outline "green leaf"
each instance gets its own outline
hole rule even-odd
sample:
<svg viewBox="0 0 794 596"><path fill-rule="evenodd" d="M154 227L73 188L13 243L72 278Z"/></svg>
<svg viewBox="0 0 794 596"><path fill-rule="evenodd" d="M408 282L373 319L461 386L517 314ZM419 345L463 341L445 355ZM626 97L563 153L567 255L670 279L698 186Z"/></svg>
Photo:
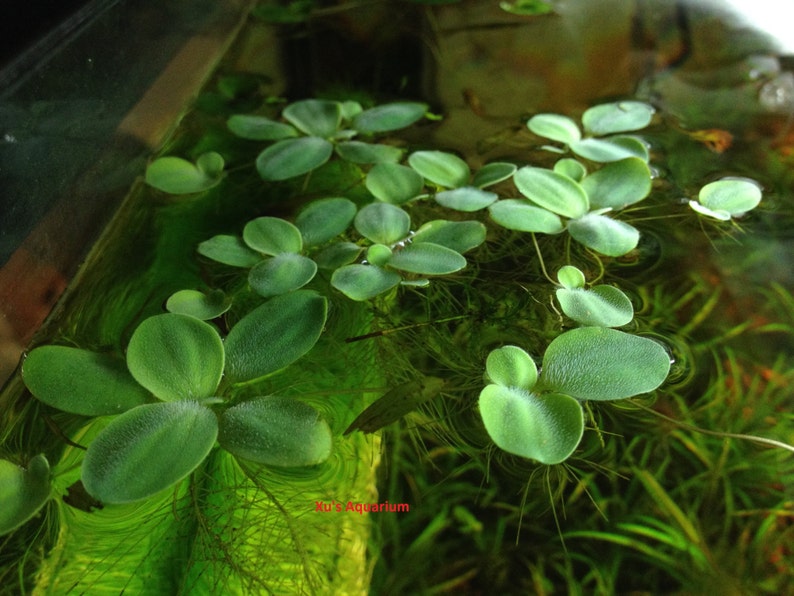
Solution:
<svg viewBox="0 0 794 596"><path fill-rule="evenodd" d="M484 191L478 188L471 186L466 186L440 192L435 195L436 202L445 207L459 211L466 212L471 212L483 209L487 207L496 201L498 197L496 193Z"/></svg>
<svg viewBox="0 0 794 596"><path fill-rule="evenodd" d="M400 148L388 145L368 143L359 141L347 141L336 144L336 153L342 158L350 162L360 164L395 163L401 159L403 152Z"/></svg>
<svg viewBox="0 0 794 596"><path fill-rule="evenodd" d="M332 143L322 138L312 136L278 141L261 152L256 159L256 167L262 179L268 181L277 181L284 180L305 174L324 164L331 157L333 150Z"/></svg>
<svg viewBox="0 0 794 596"><path fill-rule="evenodd" d="M583 288L585 284L585 277L582 271L573 266L567 265L560 268L557 274L557 277L561 285L568 289L572 289Z"/></svg>
<svg viewBox="0 0 794 596"><path fill-rule="evenodd" d="M290 125L261 116L251 115L241 115L232 115L227 121L227 126L231 132L237 136L245 139L263 141L274 141L298 136L298 132Z"/></svg>
<svg viewBox="0 0 794 596"><path fill-rule="evenodd" d="M508 179L516 173L517 167L513 163L500 162L493 162L485 165L476 172L472 180L472 185L478 188L482 188L493 185Z"/></svg>
<svg viewBox="0 0 794 596"><path fill-rule="evenodd" d="M414 102L396 102L371 108L360 113L353 118L352 127L359 132L366 134L381 133L405 128L413 124L422 118L428 109L427 104Z"/></svg>
<svg viewBox="0 0 794 596"><path fill-rule="evenodd" d="M544 168L526 166L519 169L514 176L515 183L519 191L526 197L536 204L545 209L568 218L578 218L588 212L589 206L587 195L582 187L569 177Z"/></svg>
<svg viewBox="0 0 794 596"><path fill-rule="evenodd" d="M361 254L363 248L352 242L338 242L331 245L314 255L314 259L319 269L334 270L351 263Z"/></svg>
<svg viewBox="0 0 794 596"><path fill-rule="evenodd" d="M616 287L605 285L600 285L589 289L579 288L575 289L561 288L556 290L556 295L564 313L579 324L587 326L616 327L628 324L633 319L634 313L632 304L628 297Z"/></svg>
<svg viewBox="0 0 794 596"><path fill-rule="evenodd" d="M411 154L408 159L409 165L426 179L440 186L448 188L456 188L467 184L470 176L470 170L466 162L454 154L438 151L418 151Z"/></svg>
<svg viewBox="0 0 794 596"><path fill-rule="evenodd" d="M327 315L327 300L313 291L297 290L288 294L272 298L252 311L232 327L225 341L226 357L226 373L231 383L248 382L265 376L281 369L292 363L308 352L316 343L324 327Z"/></svg>
<svg viewBox="0 0 794 596"><path fill-rule="evenodd" d="M332 239L346 231L352 222L357 210L356 205L348 199L340 197L333 197L312 201L296 217L295 224L303 239L303 243L308 246L318 245Z"/></svg>
<svg viewBox="0 0 794 596"><path fill-rule="evenodd" d="M62 411L85 416L96 416L118 414L151 400L149 392L139 385L130 374L124 361L109 354L101 354L71 347L50 345L35 348L25 358L22 365L22 377L29 390L39 400Z"/></svg>
<svg viewBox="0 0 794 596"><path fill-rule="evenodd" d="M667 376L670 366L670 356L660 344L652 340L605 327L581 327L564 333L553 340L544 354L540 382L544 389L567 394L582 400L618 400L653 391L661 385Z"/></svg>
<svg viewBox="0 0 794 596"><path fill-rule="evenodd" d="M96 499L109 504L135 502L151 496L173 485L188 475L202 463L215 443L218 427L216 416L210 409L194 401L182 401L143 405L128 411L112 420L96 437L89 446L82 467L82 481L88 493Z"/></svg>
<svg viewBox="0 0 794 596"><path fill-rule="evenodd" d="M170 156L158 158L147 167L145 178L146 183L159 190L172 194L188 194L202 192L216 186L223 177L224 160L220 154L211 151L200 156L194 164L182 158Z"/></svg>
<svg viewBox="0 0 794 596"><path fill-rule="evenodd" d="M500 8L506 12L517 15L524 16L537 16L552 13L554 8L548 1L542 0L513 0L512 2L507 0L502 0L499 4Z"/></svg>
<svg viewBox="0 0 794 596"><path fill-rule="evenodd" d="M386 203L372 203L362 208L355 217L354 226L360 234L373 242L382 244L391 245L407 237L410 230L410 217L407 212L397 206Z"/></svg>
<svg viewBox="0 0 794 596"><path fill-rule="evenodd" d="M491 351L486 360L486 370L488 377L492 383L506 387L511 387L520 389L531 390L537 381L538 375L537 366L531 357L521 347L509 345Z"/></svg>
<svg viewBox="0 0 794 596"><path fill-rule="evenodd" d="M568 145L581 140L581 132L577 124L570 118L557 114L545 113L533 116L527 123L527 127L536 135L546 138Z"/></svg>
<svg viewBox="0 0 794 596"><path fill-rule="evenodd" d="M587 138L570 145L571 150L576 154L589 160L601 163L613 162L631 157L637 157L647 162L649 158L648 151L644 144L636 138L623 136L606 139Z"/></svg>
<svg viewBox="0 0 794 596"><path fill-rule="evenodd" d="M591 209L598 209L607 208L620 209L643 200L650 193L652 180L650 169L644 160L635 157L631 157L610 163L584 178L581 183L588 196Z"/></svg>
<svg viewBox="0 0 794 596"><path fill-rule="evenodd" d="M171 313L187 315L202 320L211 320L228 311L231 306L231 300L220 290L212 290L208 293L187 289L178 291L171 295L166 302L166 309Z"/></svg>
<svg viewBox="0 0 794 596"><path fill-rule="evenodd" d="M308 99L295 102L287 106L282 112L282 116L297 128L308 135L324 139L328 139L335 136L341 124L342 113L341 106L338 102L318 99Z"/></svg>
<svg viewBox="0 0 794 596"><path fill-rule="evenodd" d="M585 111L582 117L583 126L589 134L600 136L611 134L638 130L646 127L651 122L655 109L650 105L642 102L632 101L621 101L594 106Z"/></svg>
<svg viewBox="0 0 794 596"><path fill-rule="evenodd" d="M331 285L351 299L357 301L367 300L387 291L399 284L401 280L400 274L373 265L354 264L341 267L334 272L331 278Z"/></svg>
<svg viewBox="0 0 794 596"><path fill-rule="evenodd" d="M479 396L479 410L488 434L497 446L510 453L535 460L546 465L558 464L567 459L580 443L584 428L584 415L582 407L574 398L559 394L536 395L525 390L497 385L487 385Z"/></svg>
<svg viewBox="0 0 794 596"><path fill-rule="evenodd" d="M406 203L421 194L424 188L424 180L422 176L412 169L404 165L392 163L381 163L375 165L366 176L365 184L370 193L378 199L387 203L398 204Z"/></svg>
<svg viewBox="0 0 794 596"><path fill-rule="evenodd" d="M283 253L264 260L250 270L248 280L250 286L256 293L264 297L277 296L301 288L314 278L317 271L317 265L313 260L302 255L291 253Z"/></svg>
<svg viewBox="0 0 794 596"><path fill-rule="evenodd" d="M528 199L504 199L496 202L488 207L490 216L496 223L508 229L527 232L535 232L555 234L560 232L565 228L559 216L545 209L532 205Z"/></svg>
<svg viewBox="0 0 794 596"><path fill-rule="evenodd" d="M555 172L566 176L577 182L581 182L587 172L585 166L577 160L572 158L562 158L555 163L553 170Z"/></svg>
<svg viewBox="0 0 794 596"><path fill-rule="evenodd" d="M200 243L197 250L200 254L217 262L232 266L247 268L252 266L261 260L261 255L246 245L240 237L228 235L216 235L208 240Z"/></svg>
<svg viewBox="0 0 794 596"><path fill-rule="evenodd" d="M637 246L639 239L639 231L630 225L596 213L590 213L580 219L568 221L568 231L574 239L588 247L606 256L621 256L628 253Z"/></svg>
<svg viewBox="0 0 794 596"><path fill-rule="evenodd" d="M467 263L465 258L457 252L447 247L428 242L410 243L400 250L395 252L388 263L389 267L400 270L423 275L445 275L465 268Z"/></svg>
<svg viewBox="0 0 794 596"><path fill-rule="evenodd" d="M134 379L163 401L188 400L197 400L212 396L218 387L224 367L224 349L220 336L214 327L191 316L170 313L148 317L137 327L130 340L127 350L127 365Z"/></svg>
<svg viewBox="0 0 794 596"><path fill-rule="evenodd" d="M412 243L431 242L451 249L459 253L463 253L480 245L485 241L487 231L485 225L477 221L459 221L433 220L422 225L411 238Z"/></svg>
<svg viewBox="0 0 794 596"><path fill-rule="evenodd" d="M272 217L260 217L248 222L243 229L243 240L251 248L265 255L276 255L284 253L298 253L303 249L301 231L293 224L280 218Z"/></svg>
<svg viewBox="0 0 794 596"><path fill-rule="evenodd" d="M391 259L393 253L390 247L382 244L373 244L366 250L366 261L372 265L383 266Z"/></svg>
<svg viewBox="0 0 794 596"><path fill-rule="evenodd" d="M22 525L29 520L46 504L50 496L50 468L45 455L41 454L31 458L26 469L4 459L0 459L0 536L9 533Z"/></svg>
<svg viewBox="0 0 794 596"><path fill-rule="evenodd" d="M723 211L733 216L738 216L755 208L760 202L762 198L762 192L758 184L751 180L734 178L727 178L706 184L700 191L698 199L701 205L712 211L719 212Z"/></svg>
<svg viewBox="0 0 794 596"><path fill-rule="evenodd" d="M332 434L327 423L314 408L293 398L270 396L254 398L228 409L221 415L218 441L222 447L237 457L266 465L285 467L312 466L322 463L330 456L332 448Z"/></svg>
<svg viewBox="0 0 794 596"><path fill-rule="evenodd" d="M728 221L732 218L731 213L725 210L712 210L702 205L696 201L690 199L689 205L693 210L708 217L722 221Z"/></svg>

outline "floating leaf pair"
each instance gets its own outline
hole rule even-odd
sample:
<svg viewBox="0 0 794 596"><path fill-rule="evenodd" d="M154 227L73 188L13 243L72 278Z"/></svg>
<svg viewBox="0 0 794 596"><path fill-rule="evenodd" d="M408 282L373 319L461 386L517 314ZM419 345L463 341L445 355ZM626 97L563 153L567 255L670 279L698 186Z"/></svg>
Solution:
<svg viewBox="0 0 794 596"><path fill-rule="evenodd" d="M569 317L584 326L617 327L628 324L633 319L634 313L632 304L628 297L619 289L613 286L605 285L599 285L588 289L584 288L585 280L584 274L578 269L572 266L565 266L558 271L558 279L563 287L556 290L556 296L564 313Z"/></svg>
<svg viewBox="0 0 794 596"><path fill-rule="evenodd" d="M632 101L622 101L595 106L585 111L581 119L585 133L592 136L584 138L579 126L569 117L557 114L536 114L527 123L528 128L537 135L564 144L575 154L589 160L602 163L616 161L630 157L637 157L647 162L649 156L646 146L635 137L615 134L639 130L647 126L651 121L654 111L653 107L642 102ZM597 138L605 135L615 135L608 138Z"/></svg>
<svg viewBox="0 0 794 596"><path fill-rule="evenodd" d="M584 413L580 400L618 400L654 390L663 382L669 372L670 360L663 346L651 340L603 327L582 327L564 333L553 340L545 352L540 376L534 362L526 352L517 346L506 346L492 351L486 361L486 372L491 383L482 390L479 399L479 409L486 431L497 446L511 453L547 464L555 464L566 460L575 450L581 440L584 428Z"/></svg>
<svg viewBox="0 0 794 596"><path fill-rule="evenodd" d="M707 184L700 190L697 201L690 200L689 204L692 209L703 215L723 221L727 221L734 217L740 217L757 206L761 201L762 193L758 184L751 180L739 178L726 178Z"/></svg>

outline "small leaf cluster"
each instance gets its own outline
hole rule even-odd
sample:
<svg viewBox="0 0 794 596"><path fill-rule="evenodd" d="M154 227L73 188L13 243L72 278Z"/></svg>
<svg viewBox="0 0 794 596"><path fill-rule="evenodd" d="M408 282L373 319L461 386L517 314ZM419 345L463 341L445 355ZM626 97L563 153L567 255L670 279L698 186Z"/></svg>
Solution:
<svg viewBox="0 0 794 596"><path fill-rule="evenodd" d="M309 466L319 464L330 455L332 440L329 426L311 406L291 398L263 395L232 404L225 395L229 387L249 383L283 369L307 353L318 340L327 318L327 299L312 291L300 290L270 299L247 313L223 339L215 326L194 316L173 312L148 317L134 330L124 358L68 346L46 345L33 349L23 362L22 373L26 385L37 399L59 410L88 417L113 416L88 447L81 469L81 479L88 493L103 503L122 503L142 500L176 483L198 467L217 443L236 457L273 466Z"/></svg>
<svg viewBox="0 0 794 596"><path fill-rule="evenodd" d="M571 456L579 444L584 433L584 413L582 402L589 400L604 401L624 399L659 388L671 368L669 355L659 342L610 328L628 324L633 318L633 308L627 296L616 287L601 285L586 290L582 271L566 265L557 273L562 287L557 290L557 297L564 314L584 326L562 333L549 344L544 354L540 374L533 359L521 347L510 345L494 349L486 358L486 374L489 384L481 391L478 403L482 419L487 432L496 445L507 452L548 464L561 463Z"/></svg>

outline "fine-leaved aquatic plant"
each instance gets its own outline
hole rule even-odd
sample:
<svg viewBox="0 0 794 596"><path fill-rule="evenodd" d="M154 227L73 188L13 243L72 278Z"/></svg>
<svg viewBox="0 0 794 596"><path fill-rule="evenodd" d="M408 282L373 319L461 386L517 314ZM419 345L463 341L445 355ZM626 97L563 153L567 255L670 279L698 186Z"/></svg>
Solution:
<svg viewBox="0 0 794 596"><path fill-rule="evenodd" d="M82 482L89 494L103 503L121 503L141 500L164 490L197 469L216 443L239 458L277 466L305 466L319 464L331 454L330 427L311 406L279 396L258 396L230 406L225 400L220 380L232 385L246 384L280 370L306 354L318 340L326 320L327 299L313 292L301 290L266 301L237 322L223 341L216 327L195 317L172 312L147 318L134 331L127 348L126 361L114 356L66 346L43 346L33 349L23 363L22 374L29 389L41 401L64 412L88 416L116 415L89 445L82 466Z"/></svg>

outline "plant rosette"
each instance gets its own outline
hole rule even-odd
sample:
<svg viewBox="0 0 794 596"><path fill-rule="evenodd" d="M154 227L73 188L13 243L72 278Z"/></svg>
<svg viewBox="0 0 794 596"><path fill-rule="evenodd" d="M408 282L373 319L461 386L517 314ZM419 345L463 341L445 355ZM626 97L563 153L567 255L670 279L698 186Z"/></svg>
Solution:
<svg viewBox="0 0 794 596"><path fill-rule="evenodd" d="M251 311L232 327L224 342L214 326L186 314L165 313L145 319L134 331L127 348L126 361L114 356L70 347L53 345L34 348L23 361L22 376L34 397L59 410L84 416L114 416L89 445L81 469L81 479L88 493L103 503L133 502L152 496L185 478L203 462L217 442L233 455L271 465L302 466L318 464L330 455L330 430L327 423L308 405L278 397L260 397L229 407L218 393L223 376L231 385L249 383L279 371L306 354L318 340L327 319L327 300L313 292L301 290L271 299ZM252 412L241 418L240 411Z"/></svg>
<svg viewBox="0 0 794 596"><path fill-rule="evenodd" d="M628 157L610 163L590 174L586 174L583 166L577 169L575 160L562 159L554 169L526 166L518 169L512 178L523 198L501 199L487 206L491 219L502 227L525 232L556 234L566 230L578 242L606 256L621 256L633 250L638 244L640 232L631 225L606 215L635 204L647 197L651 189L651 174L646 162L636 157Z"/></svg>
<svg viewBox="0 0 794 596"><path fill-rule="evenodd" d="M727 221L741 216L758 206L762 198L762 190L756 182L749 179L727 177L704 185L699 192L697 201L689 199L689 206L699 214L722 221Z"/></svg>
<svg viewBox="0 0 794 596"><path fill-rule="evenodd" d="M504 451L549 465L561 463L572 455L580 443L584 429L584 410L581 402L588 400L601 401L618 400L653 391L661 385L669 373L670 357L658 342L605 327L581 327L563 333L550 343L544 355L540 375L534 360L518 346L505 346L492 351L486 361L486 375L490 382L481 392L478 401L480 414L487 432L495 444Z"/></svg>
<svg viewBox="0 0 794 596"><path fill-rule="evenodd" d="M410 214L398 206L389 203L375 202L364 207L355 215L354 228L368 243L364 262L340 266L331 276L331 285L352 300L360 301L367 300L390 290L400 284L425 285L429 282L423 278L404 279L404 275L434 276L449 274L463 269L467 263L463 253L479 245L485 240L486 230L482 223L474 221L455 222L443 220L430 221L412 234Z"/></svg>
<svg viewBox="0 0 794 596"><path fill-rule="evenodd" d="M626 325L632 321L634 314L633 306L629 298L618 288L608 285L597 285L589 289L585 288L585 276L578 268L568 265L561 268L558 272L558 279L562 287L556 289L556 296L564 314L583 326L616 327Z"/></svg>

